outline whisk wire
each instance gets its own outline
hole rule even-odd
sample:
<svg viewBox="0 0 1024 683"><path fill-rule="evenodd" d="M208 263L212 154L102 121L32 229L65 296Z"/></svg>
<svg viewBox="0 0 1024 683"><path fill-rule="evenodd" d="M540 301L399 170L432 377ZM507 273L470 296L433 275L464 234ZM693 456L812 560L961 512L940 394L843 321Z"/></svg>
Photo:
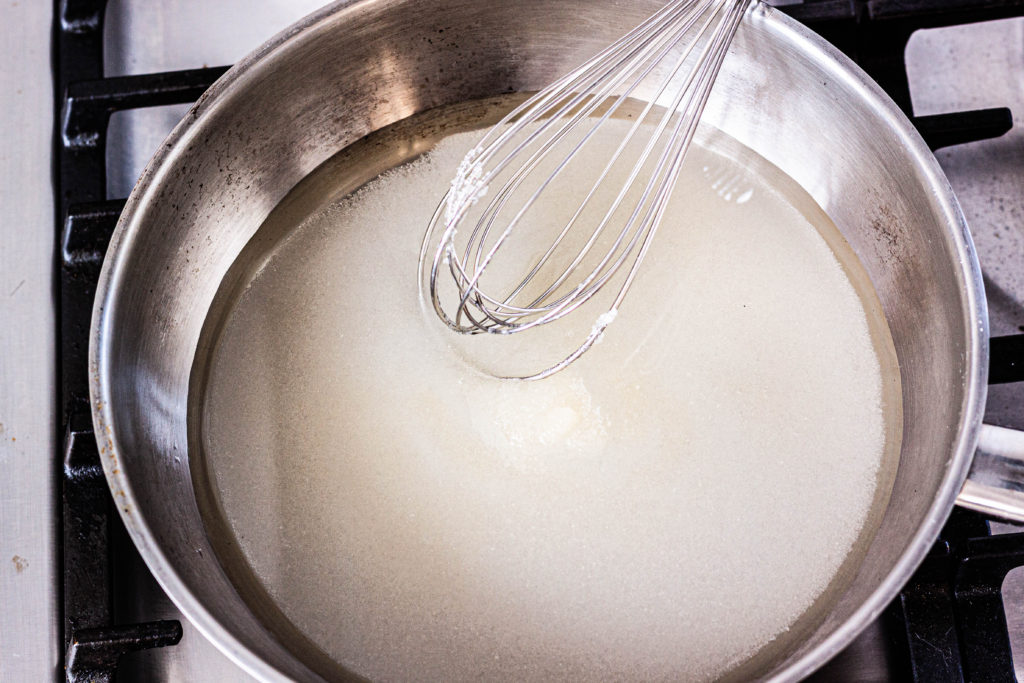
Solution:
<svg viewBox="0 0 1024 683"><path fill-rule="evenodd" d="M606 51L578 69L564 77L506 116L501 123L515 121L509 126L496 125L476 148L489 151L476 155L475 164L483 164L496 154L508 138L515 136L519 130L541 117L550 116L553 120L557 120L587 97L591 98L594 105L561 127L560 132L564 133L600 103L607 92L603 92L597 97L580 93L574 98L565 102L564 91L559 94L561 87L578 87L591 85L580 81L589 77L594 82L593 69L588 69L589 65L600 62L603 56L613 55L632 48L635 54L637 45L643 42L644 36L636 36L631 40L627 37L610 46ZM544 131L538 130L523 141L491 171L478 182L483 187ZM645 23L654 25L650 29L655 32L663 28L656 20L670 21L687 8L677 3L668 6ZM564 102L560 110L550 115L551 103ZM612 68L606 68L597 76L606 76L617 72ZM487 139L497 131L501 131L497 139L489 145ZM702 10L716 0L705 0L701 5ZM462 208L468 208L471 202L462 201ZM622 70L620 81L630 73ZM446 204L451 207L452 201L448 195ZM472 281L464 272L460 272L467 280ZM470 241L470 245L474 242L475 232ZM695 15L689 23L697 20ZM521 170L532 170L532 166ZM449 218L449 223L457 222Z"/></svg>
<svg viewBox="0 0 1024 683"><path fill-rule="evenodd" d="M656 201L651 227L630 270L627 275L619 292L612 304L612 310L616 310L624 298L648 250L654 234L659 226L672 191L680 173L687 148L692 141L715 79L726 54L725 50L739 26L746 6L736 2L723 22L724 30L717 32L714 38L715 43L713 49L710 44L705 52L710 51L712 62L703 68L695 99L695 111L680 139L670 171L669 180L659 188L659 196Z"/></svg>
<svg viewBox="0 0 1024 683"><path fill-rule="evenodd" d="M624 51L648 41L651 34L658 34L660 29L688 10L694 0L676 1L667 5L643 22L635 29L572 71L560 78L514 109L487 133L477 146L476 150L492 149L491 155L480 154L483 159L493 155L501 145L514 136L524 127L543 115L546 104L562 100L566 93L582 90L580 81L593 75L599 66L613 64L610 60ZM528 111L536 112L533 116L526 115ZM605 72L612 70L606 67Z"/></svg>
<svg viewBox="0 0 1024 683"><path fill-rule="evenodd" d="M477 249L474 275L463 282L460 274L455 276L464 295L458 310L465 311L465 304L472 298L476 309L484 314L494 323L505 326L504 333L526 329L555 320L578 306L565 307L565 302L574 297L580 305L590 298L592 282L596 290L612 277L635 245L639 233L627 243L626 249L602 278L602 271L622 246L623 240L635 223L642 201L625 225L606 256L573 292L568 292L556 301L539 304L568 277L591 249L648 157L678 104L678 97L666 111L662 120L616 202L577 256L549 288L526 307L511 306L508 301L533 278L529 274L513 292L501 301L483 295L477 284L479 277L507 238L540 196L607 118L611 116L663 57L663 52L649 62L647 67L623 94L613 100L608 110L570 151L508 223L504 232L481 263L480 258L487 236L497 216L523 180L574 125L602 103L610 90L632 73L629 69L618 72L620 76L591 98L590 106L560 127L543 148L537 151L500 190L471 235L463 260L469 261L469 247L476 243ZM697 39L688 45L638 118L627 139L605 167L610 169L658 99L681 68L694 47L712 25L714 14L706 19L697 35ZM695 24L703 12L716 1L708 0L674 32L665 32L660 40L667 45L666 53ZM534 275L540 268L595 194L590 192L577 213L534 267ZM544 314L529 323L516 323L517 319L536 313ZM691 77L679 91L684 93L691 85ZM506 164L525 143L505 158ZM661 169L660 165L651 178L658 178Z"/></svg>
<svg viewBox="0 0 1024 683"><path fill-rule="evenodd" d="M527 286L549 260L565 236L582 216L603 183L646 119L648 114L683 64L692 49L687 49L680 57L675 67L663 81L640 113L575 212L544 254L540 257L525 277L501 303L505 305ZM563 270L553 283L524 308L533 311L572 274L590 251L618 208L649 155L649 147L641 156L612 204L576 257ZM666 35L663 51L654 57L626 91L613 100L607 111L580 142L574 147L555 171L556 173L567 164L605 121L612 116L672 48L671 35ZM536 202L547 182L530 197L524 207L511 223L517 223L528 208ZM617 251L621 240L617 240L608 252L613 253ZM683 26L680 30L685 33L690 27L692 23ZM552 303L556 306L569 294ZM598 265L598 270L606 264L607 259Z"/></svg>
<svg viewBox="0 0 1024 683"><path fill-rule="evenodd" d="M515 191L525 179L578 123L588 117L607 100L608 95L630 75L631 71L607 69L594 83L599 83L610 74L618 76L605 83L597 93L580 94L568 100L551 118L557 120L578 106L585 100L590 100L557 129L530 158L504 184L482 218L476 225L469 239L462 261L468 263L471 246L476 244L477 248L473 265L474 276L463 279L464 272L452 273L470 295L480 295L476 285L478 278L508 236L559 172L566 166L604 121L612 115L657 63L652 61L647 70L619 97L612 101L612 105L584 138L579 141L518 212L481 262L481 256L487 237L497 217ZM507 323L511 318L538 312L531 303L524 308L507 306L509 296L502 302L487 297L486 301L498 307L507 316L501 319L488 315L495 322ZM521 143L481 181L482 186L498 174L535 139L535 134ZM464 297L458 309L463 309L469 297ZM670 34L661 39L665 43L674 36ZM684 32L691 24L685 24L679 32ZM630 60L644 57L631 54ZM481 304L483 299L475 302ZM712 0L704 4L710 5Z"/></svg>
<svg viewBox="0 0 1024 683"><path fill-rule="evenodd" d="M462 162L451 187L433 214L420 254L421 280L436 313L449 328L465 334L512 334L558 320L590 301L629 264L609 305L580 346L562 360L537 373L518 379L541 379L562 370L594 345L614 318L635 277L662 220L721 65L750 0L673 0L621 39L515 108L487 133ZM626 135L619 141L567 221L542 241L522 276L507 282L503 293L486 292L481 282L498 255L559 178L573 178L569 169L608 120L619 117L627 102L643 102ZM443 266L450 274L457 304L449 314L438 290L438 275ZM472 209L496 179L502 182L482 208L471 214ZM457 229L469 218L471 225L463 246L456 248ZM622 173L626 179L613 195L601 191ZM426 268L431 244L434 258ZM597 212L594 222L583 219Z"/></svg>
<svg viewBox="0 0 1024 683"><path fill-rule="evenodd" d="M612 277L627 257L642 232L643 222L638 226L631 239L623 246L623 241L630 232L649 194L649 190L660 176L664 166L664 157L652 173L646 190L640 199L604 258L581 283L579 303L583 303ZM601 233L613 217L649 158L654 148L674 114L679 101L675 101L666 110L659 125L633 167L628 178L621 188L615 200L576 258L563 272L554 285L538 298L538 302L549 294L568 277L596 243ZM692 44L680 57L675 67L668 74L610 161L598 182L588 194L588 199L594 195L599 185L646 118L647 114L682 67L692 48ZM553 311L541 319L546 322L560 317L573 309L559 307L560 311ZM702 28L698 36L702 35L710 25L710 19ZM608 266L612 257L617 254L618 258ZM682 89L690 87L688 82ZM578 211L574 221L582 211Z"/></svg>

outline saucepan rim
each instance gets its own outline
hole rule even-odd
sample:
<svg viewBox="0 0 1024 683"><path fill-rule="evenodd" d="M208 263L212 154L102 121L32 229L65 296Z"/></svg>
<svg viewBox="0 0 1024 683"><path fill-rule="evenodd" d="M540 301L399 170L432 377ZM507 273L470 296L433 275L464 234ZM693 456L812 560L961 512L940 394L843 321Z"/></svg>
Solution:
<svg viewBox="0 0 1024 683"><path fill-rule="evenodd" d="M201 126L205 112L230 101L232 91L245 87L247 78L276 51L284 50L326 21L338 22L343 14L378 0L339 0L316 11L279 33L232 67L195 104L167 138L143 172L129 198L112 237L98 282L90 335L89 361L92 414L104 471L127 530L160 585L196 628L245 671L263 680L288 680L283 673L242 644L195 596L170 563L137 504L130 479L116 463L120 450L116 421L111 406L111 375L117 371L110 361L110 325L135 242L145 239L143 222L146 206L155 200L162 183L193 131ZM964 395L955 447L947 462L947 471L924 521L903 554L860 607L831 635L775 675L774 680L792 680L809 674L847 645L869 623L879 615L924 558L943 525L966 478L977 442L984 408L989 347L988 320L980 268L965 219L951 187L933 154L907 118L877 84L840 52L816 34L773 8L759 5L754 11L762 12L780 34L807 53L817 53L837 78L845 79L897 135L933 192L936 215L949 226L960 260L957 273L964 295L963 318L969 325Z"/></svg>

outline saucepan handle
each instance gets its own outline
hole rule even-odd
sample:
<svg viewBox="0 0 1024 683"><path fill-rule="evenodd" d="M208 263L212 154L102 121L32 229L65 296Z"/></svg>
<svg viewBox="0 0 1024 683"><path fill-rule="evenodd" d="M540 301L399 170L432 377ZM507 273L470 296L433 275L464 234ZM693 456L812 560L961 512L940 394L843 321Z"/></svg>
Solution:
<svg viewBox="0 0 1024 683"><path fill-rule="evenodd" d="M967 479L956 501L958 505L1013 522L1024 523L1024 431L984 424L981 428L979 439L972 466Z"/></svg>

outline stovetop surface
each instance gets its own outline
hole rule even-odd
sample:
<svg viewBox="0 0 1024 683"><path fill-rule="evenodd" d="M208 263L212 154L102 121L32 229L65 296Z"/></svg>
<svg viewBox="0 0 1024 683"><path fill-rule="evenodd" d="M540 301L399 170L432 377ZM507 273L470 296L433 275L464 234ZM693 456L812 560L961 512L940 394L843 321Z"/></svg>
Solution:
<svg viewBox="0 0 1024 683"><path fill-rule="evenodd" d="M1014 128L1003 137L946 148L936 153L957 193L974 233L988 293L993 335L1023 332L1024 328L1024 191L1024 19L1008 20L921 31L912 36L906 54L914 114L921 115L990 107L1010 107L1015 114ZM213 4L199 0L173 0L157 3L134 0L109 0L102 49L106 77L231 64L285 26L319 6L318 0L224 0ZM179 645L125 654L118 672L117 681L207 680L240 681L251 679L217 650L183 618L151 578L119 524L113 525L109 542L114 558L111 621L116 624L177 620L184 631ZM105 155L107 180L104 199L125 198L154 150L187 109L187 103L119 112L111 118ZM891 629L879 621L820 674L816 680L901 680L906 672L892 669ZM1024 571L1011 571L1003 587L1018 677L1024 672ZM986 421L1024 429L1024 384L991 386ZM972 4L956 0L951 5Z"/></svg>

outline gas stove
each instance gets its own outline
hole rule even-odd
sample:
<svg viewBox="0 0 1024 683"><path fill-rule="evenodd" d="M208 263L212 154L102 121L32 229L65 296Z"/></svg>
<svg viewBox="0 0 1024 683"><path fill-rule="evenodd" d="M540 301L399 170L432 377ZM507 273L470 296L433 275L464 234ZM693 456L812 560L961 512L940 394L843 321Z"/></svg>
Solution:
<svg viewBox="0 0 1024 683"><path fill-rule="evenodd" d="M69 681L252 680L190 625L163 593L139 557L113 509L93 440L86 381L87 334L96 280L108 239L125 200L147 160L190 105L226 68L270 36L320 5L316 0L221 1L57 0L52 10L55 135L53 153L56 229L43 240L56 246L57 309L32 316L32 307L46 307L49 280L16 282L0 294L31 296L16 312L38 324L57 324L49 406L34 415L35 429L52 430L23 446L13 446L20 435L0 424L0 465L10 456L15 475L0 485L0 528L4 533L3 595L15 597L0 614L2 680L37 680L40 675L66 676ZM994 337L986 422L1024 429L1024 203L1024 17L1024 0L810 0L775 3L853 57L904 109L936 153L964 207L981 259ZM1024 531L957 509L925 562L881 618L812 680L1008 681L1024 671ZM7 548L9 531L35 534L27 545L42 557ZM18 230L53 231L54 220L38 216ZM29 338L18 338L11 348L45 357ZM21 234L5 222L1 245ZM43 483L30 497L21 488L34 479ZM30 468L19 466L26 456L36 458ZM51 424L41 419L57 408Z"/></svg>

